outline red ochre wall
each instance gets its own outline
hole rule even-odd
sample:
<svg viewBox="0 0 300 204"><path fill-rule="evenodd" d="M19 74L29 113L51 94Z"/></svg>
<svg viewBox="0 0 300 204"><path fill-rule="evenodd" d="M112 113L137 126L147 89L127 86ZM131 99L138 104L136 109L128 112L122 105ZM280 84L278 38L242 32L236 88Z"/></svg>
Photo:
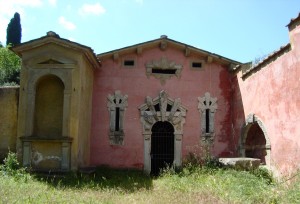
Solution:
<svg viewBox="0 0 300 204"><path fill-rule="evenodd" d="M144 49L141 55L133 54L122 56L116 61L109 59L102 61L102 67L94 72L93 107L91 137L91 148L90 161L91 165L108 165L112 167L123 168L137 168L142 169L144 164L144 138L142 134L142 125L140 121L140 113L138 107L145 103L146 95L154 98L158 96L160 91L164 90L168 93L169 97L173 99L180 98L182 105L188 109L186 116L186 121L183 127L182 150L183 160L186 155L199 147L200 137L201 132L200 115L198 108L198 96L204 97L205 92L209 92L212 97L217 97L218 101L218 109L215 115L215 129L216 133L214 146L212 151L215 156L229 156L233 153L230 146L231 140L231 114L230 110L231 92L231 84L229 74L226 67L220 65L215 63L206 64L203 70L198 71L190 69L190 62L194 59L199 59L199 56L195 56L185 57L182 51L169 46L164 52L158 48ZM123 95L128 95L128 106L125 112L124 123L124 145L120 146L116 145L110 145L109 140L109 113L107 107L107 96L114 93L116 90L120 90ZM183 66L180 79L175 76L167 80L163 86L159 80L151 76L147 79L145 64L152 61L161 59L163 57ZM124 68L122 65L123 59L132 59L136 59L136 64L134 68Z"/></svg>
<svg viewBox="0 0 300 204"><path fill-rule="evenodd" d="M256 72L243 79L242 76L242 71L232 78L233 92L233 115L234 133L241 135L241 130L246 118L250 114L254 114L260 118L264 125L271 144L271 158L270 160L272 169L279 174L284 175L288 175L300 168L300 78L300 26L299 26L290 31L291 45L292 49L276 58Z"/></svg>

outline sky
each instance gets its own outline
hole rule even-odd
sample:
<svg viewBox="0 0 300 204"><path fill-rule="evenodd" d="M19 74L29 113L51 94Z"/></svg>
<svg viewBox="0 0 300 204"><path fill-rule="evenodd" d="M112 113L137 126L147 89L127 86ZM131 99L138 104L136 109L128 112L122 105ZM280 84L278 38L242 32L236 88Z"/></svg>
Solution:
<svg viewBox="0 0 300 204"><path fill-rule="evenodd" d="M289 42L288 30L286 26L292 18L297 17L300 11L300 0L75 0L0 0L0 41L4 46L6 42L6 29L9 22L15 12L19 12L21 17L22 35L22 42L24 42L45 36L48 31L54 31L63 38L91 47L97 54L156 39L165 34L171 39L244 63L269 54L278 49Z"/></svg>

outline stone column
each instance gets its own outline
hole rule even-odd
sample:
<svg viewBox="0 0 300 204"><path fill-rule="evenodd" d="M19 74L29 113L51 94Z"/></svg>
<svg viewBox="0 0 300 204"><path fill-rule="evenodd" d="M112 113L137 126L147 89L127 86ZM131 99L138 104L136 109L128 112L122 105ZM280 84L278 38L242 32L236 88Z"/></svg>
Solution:
<svg viewBox="0 0 300 204"><path fill-rule="evenodd" d="M182 163L182 134L174 134L175 138L173 139L175 139L174 150L174 163L176 167L181 167Z"/></svg>
<svg viewBox="0 0 300 204"><path fill-rule="evenodd" d="M62 154L61 169L64 171L68 171L70 168L70 142L63 142L62 145Z"/></svg>
<svg viewBox="0 0 300 204"><path fill-rule="evenodd" d="M151 136L150 134L146 134L145 136L144 134L144 171L146 174L150 174L151 170L151 154L150 156L151 150Z"/></svg>
<svg viewBox="0 0 300 204"><path fill-rule="evenodd" d="M28 167L31 165L31 142L23 142L23 166Z"/></svg>

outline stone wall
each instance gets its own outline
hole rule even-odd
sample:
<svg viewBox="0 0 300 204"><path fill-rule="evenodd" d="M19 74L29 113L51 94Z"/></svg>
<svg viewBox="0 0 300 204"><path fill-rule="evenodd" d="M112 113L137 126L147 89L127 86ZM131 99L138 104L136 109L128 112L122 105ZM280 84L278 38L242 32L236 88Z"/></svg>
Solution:
<svg viewBox="0 0 300 204"><path fill-rule="evenodd" d="M17 126L18 106L19 87L0 87L0 159L1 163L2 161L5 157L9 149L10 150L14 152L16 151Z"/></svg>

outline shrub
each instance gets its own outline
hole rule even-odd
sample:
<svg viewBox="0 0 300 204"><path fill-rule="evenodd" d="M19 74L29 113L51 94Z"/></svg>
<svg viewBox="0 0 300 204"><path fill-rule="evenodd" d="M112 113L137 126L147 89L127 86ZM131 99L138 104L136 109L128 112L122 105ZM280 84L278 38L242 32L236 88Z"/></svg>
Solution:
<svg viewBox="0 0 300 204"><path fill-rule="evenodd" d="M13 152L9 151L7 156L4 160L4 164L0 166L0 173L2 173L2 175L12 176L19 179L19 178L23 178L22 177L26 179L30 175L26 173L26 169L21 167L17 159L17 154Z"/></svg>

